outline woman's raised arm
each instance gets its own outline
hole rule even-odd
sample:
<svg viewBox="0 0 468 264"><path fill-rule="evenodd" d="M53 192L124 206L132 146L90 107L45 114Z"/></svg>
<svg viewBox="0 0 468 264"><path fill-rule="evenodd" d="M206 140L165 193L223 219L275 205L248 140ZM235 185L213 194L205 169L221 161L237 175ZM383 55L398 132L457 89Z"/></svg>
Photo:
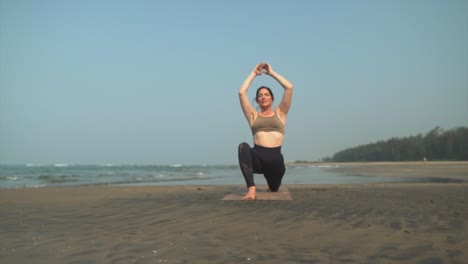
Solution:
<svg viewBox="0 0 468 264"><path fill-rule="evenodd" d="M286 116L289 111L291 105L293 90L293 84L290 82L285 78L278 73L273 70L270 64L266 63L265 63L263 67L265 69L265 73L272 77L281 84L281 85L284 89L284 91L282 99L278 107L282 115Z"/></svg>
<svg viewBox="0 0 468 264"><path fill-rule="evenodd" d="M252 82L255 78L256 76L261 75L263 70L264 65L265 64L261 63L255 66L255 67L249 75L245 80L241 86L239 90L239 96L241 107L248 121L250 126L252 125L255 117L256 111L252 106L249 101L247 94L247 92Z"/></svg>

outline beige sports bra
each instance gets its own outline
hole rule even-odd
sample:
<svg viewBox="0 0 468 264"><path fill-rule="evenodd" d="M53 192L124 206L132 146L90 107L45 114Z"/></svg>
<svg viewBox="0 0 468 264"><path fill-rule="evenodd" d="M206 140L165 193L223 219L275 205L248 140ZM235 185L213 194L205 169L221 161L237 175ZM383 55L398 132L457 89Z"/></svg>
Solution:
<svg viewBox="0 0 468 264"><path fill-rule="evenodd" d="M259 115L258 115L253 124L251 128L253 135L257 134L256 133L261 131L266 132L274 131L279 132L284 135L285 127L284 123L281 121L275 112L274 116L268 117L263 117Z"/></svg>

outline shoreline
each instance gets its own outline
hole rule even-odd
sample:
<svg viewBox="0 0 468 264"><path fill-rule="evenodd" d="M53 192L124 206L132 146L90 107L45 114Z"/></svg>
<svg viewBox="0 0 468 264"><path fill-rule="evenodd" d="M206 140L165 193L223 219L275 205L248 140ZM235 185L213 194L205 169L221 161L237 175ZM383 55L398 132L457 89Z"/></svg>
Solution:
<svg viewBox="0 0 468 264"><path fill-rule="evenodd" d="M42 188L47 187L64 187L73 186L77 187L90 186L148 186L159 185L163 186L178 185L219 185L242 184L241 172L236 168L219 169L219 167L205 169L191 168L189 173L183 169L175 172L154 170L149 173L145 169L135 170L126 168L106 171L96 170L90 172L86 170L77 172L73 168L67 171L63 169L51 171L43 168L36 171L34 176L23 177L21 173L29 173L21 170L7 173L0 177L0 189ZM447 182L468 182L468 161L456 162L447 162L430 162L425 165L419 162L382 162L330 163L288 163L284 183L289 184L340 184L374 182Z"/></svg>
<svg viewBox="0 0 468 264"><path fill-rule="evenodd" d="M425 164L424 162L355 162L333 163L299 163L303 166L324 166L325 171L335 172L350 175L362 176L413 177L433 177L458 180L463 181L468 181L468 161L430 161Z"/></svg>
<svg viewBox="0 0 468 264"><path fill-rule="evenodd" d="M416 165L424 165L424 161L422 160L420 161L375 161L363 162L361 161L351 162L301 162L287 161L286 164L289 165L344 165L348 166L359 165L359 166L364 165ZM433 161L429 160L425 162L428 165L432 164L437 165L468 165L468 161Z"/></svg>

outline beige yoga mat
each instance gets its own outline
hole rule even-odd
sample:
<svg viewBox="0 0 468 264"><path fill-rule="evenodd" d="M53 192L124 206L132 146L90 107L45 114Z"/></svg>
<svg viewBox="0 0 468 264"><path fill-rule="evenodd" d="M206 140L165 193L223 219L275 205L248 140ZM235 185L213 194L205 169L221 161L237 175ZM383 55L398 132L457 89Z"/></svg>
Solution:
<svg viewBox="0 0 468 264"><path fill-rule="evenodd" d="M286 186L281 186L278 191L279 192L272 192L268 191L266 186L257 186L256 191L256 200L292 200L292 198ZM247 192L247 188L245 187L235 187L232 192L226 195L222 200L242 200L242 199Z"/></svg>

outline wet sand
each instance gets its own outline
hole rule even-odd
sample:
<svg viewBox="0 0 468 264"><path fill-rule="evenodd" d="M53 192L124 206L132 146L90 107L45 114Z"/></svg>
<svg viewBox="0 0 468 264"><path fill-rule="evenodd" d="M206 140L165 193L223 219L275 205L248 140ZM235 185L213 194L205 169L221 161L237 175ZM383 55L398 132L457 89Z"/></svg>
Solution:
<svg viewBox="0 0 468 264"><path fill-rule="evenodd" d="M370 176L386 176L409 177L419 177L447 179L458 179L464 181L468 181L468 161L457 161L451 162L447 161L441 162L431 162L433 161L425 163L421 162L370 162L366 163L362 162L348 163L325 163L328 165L338 167L329 168L330 171L339 172L353 175Z"/></svg>
<svg viewBox="0 0 468 264"><path fill-rule="evenodd" d="M140 187L89 187L22 189L0 189L0 263L239 263L468 263L468 183L435 183L395 184L332 185L287 185L293 201L223 201L223 197L235 190L239 186L162 186Z"/></svg>

